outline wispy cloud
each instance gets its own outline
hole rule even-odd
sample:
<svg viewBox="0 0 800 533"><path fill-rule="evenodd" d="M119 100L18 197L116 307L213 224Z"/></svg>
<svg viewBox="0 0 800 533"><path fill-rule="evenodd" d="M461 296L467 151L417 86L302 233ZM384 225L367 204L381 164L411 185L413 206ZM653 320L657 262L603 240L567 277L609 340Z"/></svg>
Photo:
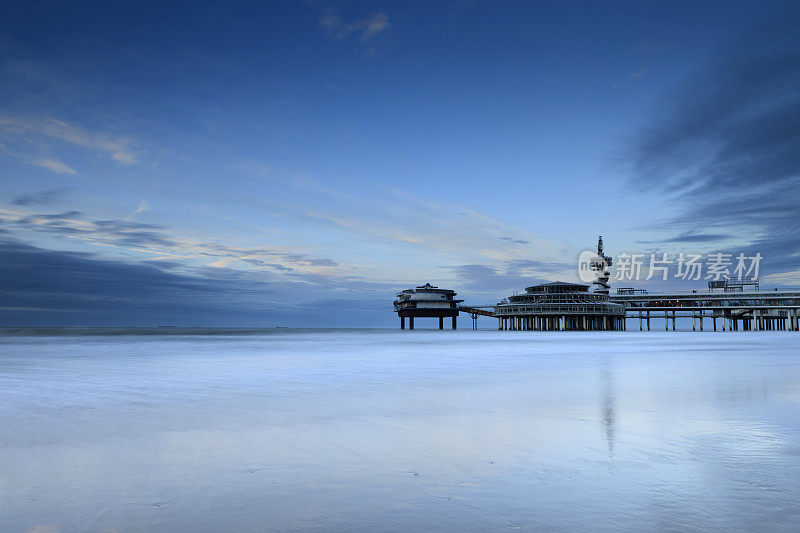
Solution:
<svg viewBox="0 0 800 533"><path fill-rule="evenodd" d="M729 239L733 238L733 236L729 234L713 233L702 233L692 231L688 232L685 232L675 236L664 239L656 240L645 240L636 241L642 244L667 243L721 243Z"/></svg>
<svg viewBox="0 0 800 533"><path fill-rule="evenodd" d="M91 131L51 117L21 117L0 113L0 139L5 152L16 156L33 164L61 174L77 174L76 170L49 154L61 144L80 148L105 155L115 162L125 165L131 165L137 162L136 150L134 141L127 137L103 132Z"/></svg>
<svg viewBox="0 0 800 533"><path fill-rule="evenodd" d="M629 73L626 77L628 81L635 80L642 77L646 75L647 71L647 68L641 68ZM626 84L624 81L617 81L612 84L613 87L621 87Z"/></svg>
<svg viewBox="0 0 800 533"><path fill-rule="evenodd" d="M47 169L56 174L78 174L75 170L60 160L53 158L44 158L33 161L34 165Z"/></svg>
<svg viewBox="0 0 800 533"><path fill-rule="evenodd" d="M130 221L136 215L146 211L149 207L146 201L142 200L139 204L137 208L132 211L125 219L126 221Z"/></svg>
<svg viewBox="0 0 800 533"><path fill-rule="evenodd" d="M22 206L49 205L64 197L69 190L65 188L55 188L27 194L21 195L17 197L12 201L13 205Z"/></svg>
<svg viewBox="0 0 800 533"><path fill-rule="evenodd" d="M138 223L121 220L100 220L90 221L82 219L82 213L73 210L61 213L48 214L38 213L14 217L7 215L3 218L14 227L31 231L45 232L62 236L83 238L95 241L102 241L121 246L137 248L164 247L172 247L177 243L166 234L164 227L156 224Z"/></svg>
<svg viewBox="0 0 800 533"><path fill-rule="evenodd" d="M351 23L345 23L337 13L330 11L320 18L319 24L327 37L337 40L343 40L348 37L353 35L357 36L359 40L365 43L369 42L382 32L389 28L390 24L388 16L384 13L376 13Z"/></svg>

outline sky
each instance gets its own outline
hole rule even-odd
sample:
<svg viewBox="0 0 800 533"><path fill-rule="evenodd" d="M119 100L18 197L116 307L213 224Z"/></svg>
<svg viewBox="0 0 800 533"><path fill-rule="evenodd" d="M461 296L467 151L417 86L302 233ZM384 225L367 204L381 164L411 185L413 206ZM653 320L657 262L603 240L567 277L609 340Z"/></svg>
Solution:
<svg viewBox="0 0 800 533"><path fill-rule="evenodd" d="M796 38L800 9L796 2L343 2L148 2L144 3L29 2L6 7L0 32L0 325L396 327L391 302L399 290L429 282L455 290L472 305L488 305L540 281L577 280L577 257L603 234L608 254L761 254L761 286L800 286L800 40ZM705 281L653 280L635 286L703 288Z"/></svg>

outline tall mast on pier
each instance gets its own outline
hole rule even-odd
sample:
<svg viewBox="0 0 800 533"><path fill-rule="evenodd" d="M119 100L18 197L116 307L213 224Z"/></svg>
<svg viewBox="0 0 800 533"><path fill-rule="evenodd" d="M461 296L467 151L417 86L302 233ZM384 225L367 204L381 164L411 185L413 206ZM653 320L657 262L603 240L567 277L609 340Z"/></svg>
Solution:
<svg viewBox="0 0 800 533"><path fill-rule="evenodd" d="M591 267L597 274L597 279L593 282L595 294L596 293L608 295L610 287L609 283L610 273L609 269L612 264L612 257L604 255L602 236L599 236L597 248L597 258L591 263Z"/></svg>

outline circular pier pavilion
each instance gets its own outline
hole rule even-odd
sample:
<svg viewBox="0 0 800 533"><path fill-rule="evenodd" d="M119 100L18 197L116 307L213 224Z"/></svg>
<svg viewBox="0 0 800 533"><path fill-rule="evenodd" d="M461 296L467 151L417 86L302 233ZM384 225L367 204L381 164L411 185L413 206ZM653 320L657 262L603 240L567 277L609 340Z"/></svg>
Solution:
<svg viewBox="0 0 800 533"><path fill-rule="evenodd" d="M413 330L415 325L414 320L420 317L431 317L439 319L439 330L444 329L444 318L452 318L452 330L457 330L457 318L459 311L458 304L464 301L455 299L457 293L453 290L441 289L428 283L413 289L407 289L397 294L397 299L393 302L395 310L400 318L401 324L401 329L405 329L405 319L409 318L409 329Z"/></svg>
<svg viewBox="0 0 800 533"><path fill-rule="evenodd" d="M498 319L498 329L503 330L536 331L615 331L625 329L625 304L610 302L608 294L589 292L589 285L556 281L526 288L525 293L511 296L495 306L495 315Z"/></svg>

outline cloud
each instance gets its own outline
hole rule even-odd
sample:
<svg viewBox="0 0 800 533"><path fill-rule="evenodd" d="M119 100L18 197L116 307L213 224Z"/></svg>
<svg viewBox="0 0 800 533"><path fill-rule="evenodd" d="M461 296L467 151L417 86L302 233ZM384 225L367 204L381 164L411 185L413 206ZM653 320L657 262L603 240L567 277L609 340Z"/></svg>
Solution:
<svg viewBox="0 0 800 533"><path fill-rule="evenodd" d="M282 281L265 272L245 272L228 269L203 268L176 270L171 262L136 263L101 259L94 254L43 249L4 237L0 242L0 278L5 280L0 289L0 323L6 326L38 325L43 326L72 325L230 325L271 327L274 323L311 326L331 325L332 316L343 326L371 326L392 324L391 296L397 291L394 285L357 281L333 281L321 276L306 275L299 281Z"/></svg>
<svg viewBox="0 0 800 533"><path fill-rule="evenodd" d="M271 263L260 259L252 258L242 258L241 260L259 267L265 268L269 268L293 273L294 269L278 263Z"/></svg>
<svg viewBox="0 0 800 533"><path fill-rule="evenodd" d="M111 235L115 237L117 243L124 246L141 247L161 246L168 247L174 246L176 242L170 238L166 237L164 231L164 227L156 224L138 223L116 220L99 220L94 222L94 231L104 235Z"/></svg>
<svg viewBox="0 0 800 533"><path fill-rule="evenodd" d="M726 51L664 98L659 108L664 111L651 118L630 144L626 154L633 188L663 191L678 208L678 214L662 223L682 233L663 242L712 242L711 237L739 236L740 244L727 246L731 250L762 253L766 270L773 273L797 270L800 244L796 235L800 234L800 117L800 43L796 37L797 19L786 19L763 24L728 45Z"/></svg>
<svg viewBox="0 0 800 533"><path fill-rule="evenodd" d="M219 306L220 310L230 308L226 299L245 287L261 295L267 291L263 288L256 290L255 283L246 283L244 287L236 278L211 278L170 273L154 265L129 263L96 259L92 254L47 250L3 239L0 244L4 261L0 262L0 271L7 282L1 289L6 315L15 307L41 310L40 319L46 317L47 312L60 316L64 314L62 310L70 310L90 321L105 320L102 316L91 318L92 314L102 314L123 321L126 313L131 313L131 323L144 319L148 313L172 316L176 311L187 311L196 306L208 309L213 306ZM6 316L6 324L15 318Z"/></svg>
<svg viewBox="0 0 800 533"><path fill-rule="evenodd" d="M104 133L90 132L55 119L51 118L39 122L37 128L44 135L78 146L106 153L113 160L127 165L134 164L137 160L132 148L132 141L124 137L114 136Z"/></svg>
<svg viewBox="0 0 800 533"><path fill-rule="evenodd" d="M42 232L63 237L78 238L93 244L100 244L184 259L213 258L214 262L208 265L223 269L236 261L262 269L267 268L299 276L304 274L333 275L339 263L332 258L314 257L299 252L268 248L247 248L178 238L163 225L114 219L98 220L87 220L81 212L72 210L67 212L21 214L14 212L0 212L0 219L9 229ZM30 197L22 201L31 201Z"/></svg>
<svg viewBox="0 0 800 533"><path fill-rule="evenodd" d="M517 239L508 237L499 237L500 239L510 243L517 244L530 244L530 241L525 240L521 239Z"/></svg>
<svg viewBox="0 0 800 533"><path fill-rule="evenodd" d="M58 533L58 526L54 523L49 524L45 524L37 525L29 529L26 533Z"/></svg>
<svg viewBox="0 0 800 533"><path fill-rule="evenodd" d="M147 248L156 246L171 247L177 243L167 235L164 227L156 224L138 223L121 220L103 220L87 221L81 219L82 213L73 210L67 212L51 214L37 213L15 217L8 215L4 216L5 221L15 228L33 231L45 232L62 236L81 237L93 240L103 240L114 245L137 248Z"/></svg>
<svg viewBox="0 0 800 533"><path fill-rule="evenodd" d="M452 203L394 188L388 189L375 179L358 183L359 194L344 194L341 189L324 186L314 178L304 176L298 181L292 173L285 177L279 169L258 164L254 161L247 161L237 168L259 179L268 179L289 197L297 195L298 200L285 202L273 200L252 199L252 205L262 210L267 205L270 212L285 219L293 219L306 226L318 227L349 240L356 239L383 253L400 255L400 261L409 261L418 254L421 261L429 265L446 261L450 264L472 263L501 265L505 259L533 257L547 259L563 253L563 247L532 234L527 229L511 226L501 219L486 215L466 205Z"/></svg>
<svg viewBox="0 0 800 533"><path fill-rule="evenodd" d="M660 240L644 241L637 241L642 244L665 243L718 243L733 238L733 236L728 234L710 233L701 233L687 232L676 236Z"/></svg>
<svg viewBox="0 0 800 533"><path fill-rule="evenodd" d="M360 27L361 33L361 40L366 42L371 39L390 26L387 16L382 13L378 13L357 23Z"/></svg>
<svg viewBox="0 0 800 533"><path fill-rule="evenodd" d="M720 242L731 238L731 235L721 234L686 233L684 233L668 239L663 242L682 243L697 243L716 242Z"/></svg>
<svg viewBox="0 0 800 533"><path fill-rule="evenodd" d="M129 138L104 132L89 131L85 129L51 117L28 117L14 116L0 113L0 141L7 145L5 151L27 160L31 163L61 174L76 174L75 170L57 159L47 154L60 143L78 147L102 154L123 165L131 165L137 162L134 142Z"/></svg>
<svg viewBox="0 0 800 533"><path fill-rule="evenodd" d="M480 294L485 298L492 294L496 298L503 295L507 295L514 291L520 291L529 286L548 281L554 281L559 275L571 279L577 275L577 260L575 264L566 263L519 259L508 261L500 268L481 264L470 264L454 266L453 270L459 280L462 287Z"/></svg>
<svg viewBox="0 0 800 533"><path fill-rule="evenodd" d="M136 215L146 211L149 207L146 201L142 200L139 204L137 208L130 213L124 220L129 221Z"/></svg>
<svg viewBox="0 0 800 533"><path fill-rule="evenodd" d="M370 16L348 24L344 23L340 17L331 10L320 18L319 24L327 37L340 41L352 35L356 35L364 43L371 41L379 34L390 27L389 19L385 13L375 13Z"/></svg>
<svg viewBox="0 0 800 533"><path fill-rule="evenodd" d="M205 250L199 253L206 256L222 258L216 262L215 266L224 267L233 261L242 261L246 263L265 268L272 268L288 272L292 272L301 267L339 267L339 262L329 258L313 258L301 253L262 248L237 248L226 245L210 243L203 243L198 247ZM283 263L276 262L276 260L283 261Z"/></svg>
<svg viewBox="0 0 800 533"><path fill-rule="evenodd" d="M64 196L69 190L65 188L57 188L40 191L38 192L21 195L12 200L12 204L19 206L51 205Z"/></svg>
<svg viewBox="0 0 800 533"><path fill-rule="evenodd" d="M59 160L54 158L45 158L33 161L33 165L39 166L57 174L77 174L77 171L70 167L66 164Z"/></svg>
<svg viewBox="0 0 800 533"><path fill-rule="evenodd" d="M647 72L647 68L641 68L628 74L627 77L628 79L633 80L643 77ZM625 84L621 81L617 81L612 84L613 87L620 87Z"/></svg>

